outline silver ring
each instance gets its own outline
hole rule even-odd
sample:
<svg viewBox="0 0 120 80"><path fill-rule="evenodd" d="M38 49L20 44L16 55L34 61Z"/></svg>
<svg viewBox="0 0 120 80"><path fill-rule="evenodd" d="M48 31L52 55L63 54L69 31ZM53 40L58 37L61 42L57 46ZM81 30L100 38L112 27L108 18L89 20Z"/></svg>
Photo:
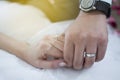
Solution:
<svg viewBox="0 0 120 80"><path fill-rule="evenodd" d="M85 57L87 57L91 58L96 56L96 54L94 53L87 53L86 52Z"/></svg>

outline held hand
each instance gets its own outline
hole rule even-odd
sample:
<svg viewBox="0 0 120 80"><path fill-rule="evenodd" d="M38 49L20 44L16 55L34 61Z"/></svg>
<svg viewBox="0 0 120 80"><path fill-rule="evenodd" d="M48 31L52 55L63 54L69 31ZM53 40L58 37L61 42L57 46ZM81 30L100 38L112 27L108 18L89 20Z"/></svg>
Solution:
<svg viewBox="0 0 120 80"><path fill-rule="evenodd" d="M27 51L29 51L25 54L24 58L25 57L24 59L29 63L35 67L40 68L48 68L46 69L51 68L57 68L66 66L65 62L63 60L63 49L64 43L60 41L57 40L55 36L47 36L43 38L40 42L40 43L35 46L30 47Z"/></svg>
<svg viewBox="0 0 120 80"><path fill-rule="evenodd" d="M77 18L71 25L67 30L65 33L65 39L64 54L64 58L68 65L68 67L73 67L75 69L89 68L90 67L94 64L95 61L99 61L103 59L105 55L108 39L107 26L106 18L105 15L99 12L95 11L88 13L81 12ZM96 56L93 57L92 55L90 58L89 54L91 55L95 54ZM84 58L84 52L86 52L86 56Z"/></svg>

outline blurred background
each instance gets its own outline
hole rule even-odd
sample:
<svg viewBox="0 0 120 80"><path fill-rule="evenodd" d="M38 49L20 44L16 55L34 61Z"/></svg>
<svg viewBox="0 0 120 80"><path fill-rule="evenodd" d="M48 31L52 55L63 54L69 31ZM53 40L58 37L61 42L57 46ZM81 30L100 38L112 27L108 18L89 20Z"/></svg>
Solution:
<svg viewBox="0 0 120 80"><path fill-rule="evenodd" d="M54 22L64 20L73 19L74 18L78 15L79 11L78 4L79 6L79 0L10 0L8 1L14 2L18 2L22 4L26 4L33 5L38 8L42 10L47 16L50 20Z"/></svg>
<svg viewBox="0 0 120 80"><path fill-rule="evenodd" d="M111 25L114 27L119 29L120 31L120 0L113 0L112 10L112 14L111 18L114 20L111 21Z"/></svg>
<svg viewBox="0 0 120 80"><path fill-rule="evenodd" d="M28 4L33 5L42 10L47 16L50 20L54 22L64 20L73 19L77 17L75 16L77 16L79 12L79 7L78 9L79 4L79 0L8 0L12 2L17 2L23 4ZM120 28L120 0L113 0L112 11L112 15L108 21L109 24L113 26L112 27L118 30L119 33L120 31L119 32Z"/></svg>

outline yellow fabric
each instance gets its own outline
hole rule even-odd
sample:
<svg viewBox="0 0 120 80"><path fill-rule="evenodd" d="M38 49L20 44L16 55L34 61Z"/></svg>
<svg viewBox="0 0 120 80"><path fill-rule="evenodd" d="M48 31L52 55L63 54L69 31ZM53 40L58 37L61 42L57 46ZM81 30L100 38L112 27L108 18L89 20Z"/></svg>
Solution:
<svg viewBox="0 0 120 80"><path fill-rule="evenodd" d="M66 20L76 18L77 14L78 16L79 10L79 5L78 7L79 3L79 0L9 0L11 1L20 2L18 3L26 4L30 4L35 6L42 10L48 17L50 20L55 22L56 21Z"/></svg>

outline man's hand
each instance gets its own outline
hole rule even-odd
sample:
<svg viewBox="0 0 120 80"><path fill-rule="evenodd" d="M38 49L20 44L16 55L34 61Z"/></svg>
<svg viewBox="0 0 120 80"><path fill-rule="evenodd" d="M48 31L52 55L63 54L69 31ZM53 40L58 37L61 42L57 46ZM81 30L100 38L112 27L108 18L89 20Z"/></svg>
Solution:
<svg viewBox="0 0 120 80"><path fill-rule="evenodd" d="M75 69L89 68L90 67L94 64L95 61L99 61L103 59L105 55L108 39L107 27L107 23L106 16L103 14L99 12L95 11L87 13L85 13L81 11L79 15L76 20L72 23L65 33L65 37L64 54L64 58L68 65L68 67L73 67ZM84 59L84 52L91 54L95 53L96 55L96 57L85 57Z"/></svg>

